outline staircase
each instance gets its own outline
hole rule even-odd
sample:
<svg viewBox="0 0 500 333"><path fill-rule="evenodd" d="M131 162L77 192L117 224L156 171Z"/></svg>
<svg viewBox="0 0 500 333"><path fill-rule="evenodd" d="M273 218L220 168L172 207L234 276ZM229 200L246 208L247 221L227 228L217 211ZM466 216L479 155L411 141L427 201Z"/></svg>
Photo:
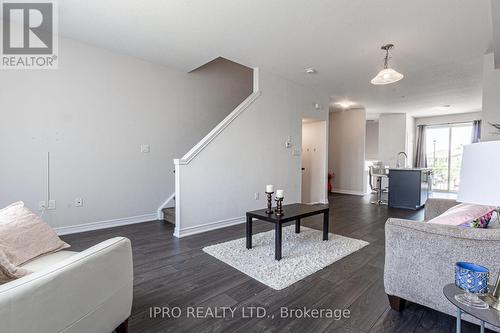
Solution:
<svg viewBox="0 0 500 333"><path fill-rule="evenodd" d="M165 209L160 207L159 212L164 213L164 220L171 223L175 220L175 225L174 236L178 238L207 231L218 228L244 222L244 218L237 216L230 216L219 219L219 215L225 214L225 212L217 212L217 217L212 216L208 217L203 215L201 219L195 214L201 214L186 207L193 207L193 202L197 202L199 196L203 196L202 192L209 192L208 190L198 191L191 178L196 177L196 173L202 173L206 171L203 163L207 163L211 165L225 164L221 159L212 160L212 155L201 154L202 163L191 163L206 147L216 140L219 140L219 135L229 126L246 110L252 107L253 103L260 97L258 68L253 68L253 92L242 102L200 141L184 155L178 159L174 159L175 171L175 193L171 196L175 202L175 208ZM162 207L166 207L170 200L169 198ZM226 143L227 139L221 139Z"/></svg>
<svg viewBox="0 0 500 333"><path fill-rule="evenodd" d="M164 220L164 221L169 223L173 225L175 225L175 207L168 207L162 209Z"/></svg>

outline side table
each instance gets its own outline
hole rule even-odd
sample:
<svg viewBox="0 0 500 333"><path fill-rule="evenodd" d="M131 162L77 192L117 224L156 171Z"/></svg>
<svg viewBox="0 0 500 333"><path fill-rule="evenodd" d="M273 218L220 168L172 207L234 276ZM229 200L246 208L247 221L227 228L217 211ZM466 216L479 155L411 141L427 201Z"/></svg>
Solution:
<svg viewBox="0 0 500 333"><path fill-rule="evenodd" d="M466 305L459 302L455 300L455 295L464 293L464 290L460 289L454 284L447 284L443 289L443 293L446 298L456 307L456 315L457 319L456 324L456 332L459 333L461 332L461 319L462 313L466 313L474 317L480 321L480 332L484 333L485 326L484 328L485 323L487 323L500 328L500 312L492 308L484 309L477 309Z"/></svg>

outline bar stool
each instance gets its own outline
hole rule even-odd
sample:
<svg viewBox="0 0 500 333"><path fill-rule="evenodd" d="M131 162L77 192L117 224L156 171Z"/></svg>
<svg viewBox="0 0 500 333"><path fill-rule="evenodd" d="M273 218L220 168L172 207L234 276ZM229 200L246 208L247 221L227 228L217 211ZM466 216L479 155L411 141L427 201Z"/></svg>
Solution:
<svg viewBox="0 0 500 333"><path fill-rule="evenodd" d="M382 205L388 205L387 201L383 200L382 196L384 192L387 192L387 188L383 188L383 178L388 176L387 175L384 168L376 168L373 166L369 166L369 184L371 189L377 194L376 201L372 201L371 204ZM374 177L376 182L375 186L373 183Z"/></svg>

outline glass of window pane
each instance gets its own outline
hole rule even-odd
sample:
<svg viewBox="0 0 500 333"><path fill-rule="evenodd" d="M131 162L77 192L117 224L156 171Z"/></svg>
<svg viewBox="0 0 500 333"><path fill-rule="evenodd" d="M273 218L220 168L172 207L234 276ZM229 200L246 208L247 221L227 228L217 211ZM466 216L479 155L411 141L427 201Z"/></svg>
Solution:
<svg viewBox="0 0 500 333"><path fill-rule="evenodd" d="M451 127L450 163L450 191L457 192L459 186L461 165L463 150L464 145L470 144L472 136L472 125L458 125Z"/></svg>
<svg viewBox="0 0 500 333"><path fill-rule="evenodd" d="M426 147L428 167L432 168L433 172L433 190L438 191L448 191L448 173L450 133L450 129L449 126L438 126L434 127L428 127L426 130Z"/></svg>

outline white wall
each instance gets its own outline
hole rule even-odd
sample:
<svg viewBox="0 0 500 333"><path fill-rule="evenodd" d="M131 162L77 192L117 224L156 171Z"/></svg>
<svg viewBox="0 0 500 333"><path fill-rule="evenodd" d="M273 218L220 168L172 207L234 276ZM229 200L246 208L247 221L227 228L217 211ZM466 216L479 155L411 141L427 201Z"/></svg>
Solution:
<svg viewBox="0 0 500 333"><path fill-rule="evenodd" d="M372 121L368 120L366 123L365 154L365 160L378 160L378 153L379 131L379 126L378 121Z"/></svg>
<svg viewBox="0 0 500 333"><path fill-rule="evenodd" d="M365 144L366 122L366 113L364 109L352 109L344 111L330 112L329 145L329 171L335 172L335 177L332 183L333 188L333 192L362 195L366 192L365 161Z"/></svg>
<svg viewBox="0 0 500 333"><path fill-rule="evenodd" d="M483 106L482 117L483 121L482 130L482 135L481 139L484 141L495 140L500 140L500 132L494 129L489 123L500 123L500 69L494 69L494 58L493 54L488 54L484 56L483 79Z"/></svg>
<svg viewBox="0 0 500 333"><path fill-rule="evenodd" d="M302 129L302 152L301 167L306 169L302 171L302 203L314 203L325 202L325 189L327 185L327 141L328 141L326 121L303 122Z"/></svg>
<svg viewBox="0 0 500 333"><path fill-rule="evenodd" d="M408 156L407 165L409 167L413 167L414 165L414 156L416 141L416 130L415 119L414 117L407 114L406 117L406 142L405 146L406 146L405 152L406 152Z"/></svg>
<svg viewBox="0 0 500 333"><path fill-rule="evenodd" d="M317 102L326 106L329 98L316 95L313 90L280 78L269 73L260 71L259 88L262 92L261 96L233 121L188 164L179 166L179 197L176 202L178 214L175 234L180 237L237 223L243 222L245 211L266 207L265 184L274 184L275 188L285 189L285 204L301 201L301 159L300 155L301 141L302 118L314 118L327 120L327 110L314 110L313 103ZM284 148L287 136L291 137L293 148ZM294 148L299 150L298 156L291 155ZM255 192L259 194L259 200L254 199Z"/></svg>
<svg viewBox="0 0 500 333"><path fill-rule="evenodd" d="M406 151L407 135L406 131L407 119L407 115L403 113L401 114L381 114L379 118L379 159L391 167L395 167L397 162L396 160L397 152Z"/></svg>
<svg viewBox="0 0 500 333"><path fill-rule="evenodd" d="M416 138L415 135L416 130L415 126L415 118L405 113L399 114L381 114L379 118L379 139L378 144L379 160L384 162L384 164L394 168L397 163L397 156L399 152L404 152L408 155L407 164L408 167L413 166L414 156L414 150ZM403 158L401 156L401 162L403 162Z"/></svg>
<svg viewBox="0 0 500 333"><path fill-rule="evenodd" d="M491 4L492 24L493 31L493 35L492 46L494 54L494 68L500 69L500 2L491 0Z"/></svg>
<svg viewBox="0 0 500 333"><path fill-rule="evenodd" d="M159 205L174 191L173 158L183 154L207 133L252 91L252 71L237 64L217 61L190 74L167 68L60 37L60 61L58 70L40 71L2 71L0 78L0 157L0 208L16 200L23 200L31 208L37 211L38 201L45 200L47 191L46 164L47 151L51 152L51 198L56 200L57 209L45 212L44 219L53 226L59 227L132 217L127 220L151 219ZM140 144L150 144L150 154L140 154ZM84 207L75 208L74 200L78 197L84 198Z"/></svg>

